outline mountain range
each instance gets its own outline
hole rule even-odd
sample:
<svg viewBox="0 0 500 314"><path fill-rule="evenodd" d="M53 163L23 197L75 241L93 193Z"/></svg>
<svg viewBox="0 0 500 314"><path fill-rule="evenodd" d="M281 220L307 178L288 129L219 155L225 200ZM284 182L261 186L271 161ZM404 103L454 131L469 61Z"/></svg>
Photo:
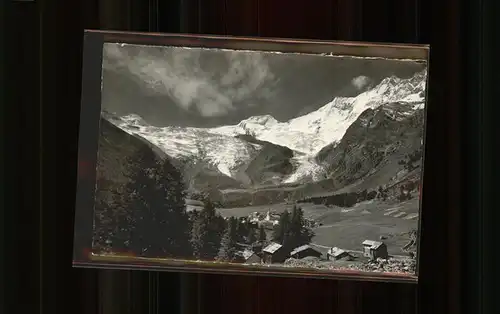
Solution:
<svg viewBox="0 0 500 314"><path fill-rule="evenodd" d="M128 134L144 140L183 167L186 181L191 192L214 191L224 194L248 194L251 189L253 197L248 197L250 203L255 199L255 192L280 189L279 199L290 198L288 191L304 195L304 191L327 192L344 188L357 182L372 182L363 188L375 188L383 182L392 180L403 168L401 160L421 147L422 143L426 78L426 72L422 71L407 79L390 76L378 84L354 97L337 97L317 110L286 121L279 121L270 115L252 116L234 125L226 125L210 128L180 127L158 127L150 125L139 116L134 114L122 116L103 111L102 115L104 119Z"/></svg>

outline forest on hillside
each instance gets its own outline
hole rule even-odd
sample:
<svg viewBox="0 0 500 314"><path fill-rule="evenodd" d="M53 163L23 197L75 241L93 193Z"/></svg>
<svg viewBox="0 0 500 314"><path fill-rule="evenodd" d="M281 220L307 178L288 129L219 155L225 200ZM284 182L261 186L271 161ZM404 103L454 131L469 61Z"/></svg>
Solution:
<svg viewBox="0 0 500 314"><path fill-rule="evenodd" d="M98 178L95 210L93 248L96 253L117 253L124 252L138 256L212 261L235 262L243 245L251 246L256 243L265 244L271 241L281 244L289 250L310 242L314 234L304 219L304 213L300 207L294 206L292 210L281 214L279 220L269 237L264 227L251 222L247 219L231 217L225 218L218 214L214 203L207 197L203 197L203 206L201 210L187 211L185 203L186 194L181 172L167 159L160 159L149 150L139 150L134 154L126 157L127 170L124 175L126 179L124 184L118 184L108 181L103 177ZM142 165L152 165L146 168Z"/></svg>

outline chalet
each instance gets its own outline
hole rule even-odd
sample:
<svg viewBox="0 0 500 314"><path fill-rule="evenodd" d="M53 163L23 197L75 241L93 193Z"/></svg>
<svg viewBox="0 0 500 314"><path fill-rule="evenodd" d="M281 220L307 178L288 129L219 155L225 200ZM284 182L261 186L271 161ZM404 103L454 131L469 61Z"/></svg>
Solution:
<svg viewBox="0 0 500 314"><path fill-rule="evenodd" d="M362 243L363 247L363 254L365 257L369 257L370 259L375 260L378 258L387 259L388 255L387 247L383 242L368 240L366 240Z"/></svg>
<svg viewBox="0 0 500 314"><path fill-rule="evenodd" d="M280 244L272 242L272 243L267 246L262 250L263 256L263 262L268 264L275 263L283 263L287 257L288 253L286 249Z"/></svg>
<svg viewBox="0 0 500 314"><path fill-rule="evenodd" d="M290 254L291 257L297 259L301 259L307 257L317 257L317 258L321 257L322 253L312 247L308 245L302 245L302 246L295 248Z"/></svg>
<svg viewBox="0 0 500 314"><path fill-rule="evenodd" d="M279 223L276 221L271 220L271 221L266 220L262 220L258 222L258 226L260 227L262 226L266 229L271 230Z"/></svg>
<svg viewBox="0 0 500 314"><path fill-rule="evenodd" d="M236 254L235 258L233 262L239 263L252 264L261 263L262 260L259 254L257 254L252 251L248 249L244 249L244 250L237 251Z"/></svg>
<svg viewBox="0 0 500 314"><path fill-rule="evenodd" d="M261 254L263 250L263 243L261 242L256 242L252 244L251 245L251 249L254 253L259 254Z"/></svg>
<svg viewBox="0 0 500 314"><path fill-rule="evenodd" d="M202 210L204 206L203 202L195 200L190 199L186 199L185 201L186 209L187 212L195 211L200 211Z"/></svg>
<svg viewBox="0 0 500 314"><path fill-rule="evenodd" d="M203 207L204 205L204 203L202 201L190 199L185 199L185 203L186 205L190 205L194 206Z"/></svg>
<svg viewBox="0 0 500 314"><path fill-rule="evenodd" d="M243 251L243 253L242 255L244 259L244 263L248 264L252 264L261 263L262 261L261 257L259 255L252 251Z"/></svg>
<svg viewBox="0 0 500 314"><path fill-rule="evenodd" d="M329 249L327 253L327 259L332 261L339 260L343 258L349 257L350 255L348 252L337 247L332 247L334 248Z"/></svg>

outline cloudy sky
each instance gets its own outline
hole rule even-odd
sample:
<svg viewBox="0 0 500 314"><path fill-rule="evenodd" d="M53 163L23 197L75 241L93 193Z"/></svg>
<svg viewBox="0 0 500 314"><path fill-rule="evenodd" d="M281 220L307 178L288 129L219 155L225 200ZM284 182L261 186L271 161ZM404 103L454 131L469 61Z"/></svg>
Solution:
<svg viewBox="0 0 500 314"><path fill-rule="evenodd" d="M375 85L387 76L394 75L401 77L407 77L424 68L423 64L406 61L330 57L324 56L235 51L128 45L107 43L104 47L103 56L103 78L102 105L103 109L120 115L134 113L138 114L151 124L158 126L172 125L206 127L219 125L236 124L240 121L251 116L269 114L282 121L313 111L323 106L337 96L354 96Z"/></svg>

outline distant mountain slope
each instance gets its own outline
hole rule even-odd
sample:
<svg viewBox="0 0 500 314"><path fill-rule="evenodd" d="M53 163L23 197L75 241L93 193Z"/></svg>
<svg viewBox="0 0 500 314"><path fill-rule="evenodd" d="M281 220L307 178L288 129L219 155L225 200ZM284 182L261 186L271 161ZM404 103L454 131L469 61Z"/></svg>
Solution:
<svg viewBox="0 0 500 314"><path fill-rule="evenodd" d="M300 183L321 180L324 171L315 157L325 146L335 146L342 138L351 124L367 109L375 109L384 104L397 103L414 111L423 106L426 72L417 73L409 79L401 79L394 77L387 78L373 88L354 97L338 97L318 110L285 122L280 122L268 115L251 117L242 121L236 125L230 125L213 128L175 127L157 127L149 125L140 117L136 115L107 118L113 123L128 133L141 135L174 159L198 159L202 157L204 161L213 171L217 171L239 182L244 186L286 183ZM255 169L262 166L263 156L270 153L273 157L270 161L273 165L262 176L255 173ZM283 147L287 147L286 153Z"/></svg>
<svg viewBox="0 0 500 314"><path fill-rule="evenodd" d="M365 189L375 190L379 185L388 184L404 171L405 165L401 162L408 155L421 148L424 112L410 104L393 103L380 106L376 109L367 109L351 125L339 143L333 143L325 147L314 157L317 164L323 169L322 180L297 184L279 185L279 177L294 172L293 158L294 152L288 148L259 140L250 135L237 135L236 139L254 147L252 158L240 168L240 181L224 175L203 156L196 155L197 158L172 158L153 144L138 136L129 134L102 118L100 146L101 173L116 182L122 183L126 172L125 158L142 149L148 149L160 159L168 158L183 171L189 194L209 193L214 201L218 201L224 206L240 206L269 204L282 202L288 200L299 200L316 195L328 195L335 191L342 193L356 192ZM242 183L243 176L253 184L260 181L264 183L252 188Z"/></svg>
<svg viewBox="0 0 500 314"><path fill-rule="evenodd" d="M422 147L424 111L421 106L405 103L391 103L382 105L375 109L366 109L349 128L339 143L333 143L325 147L315 156L316 162L323 170L320 180L298 184L278 185L251 190L240 189L223 192L223 198L226 204L237 207L251 204L255 206L290 201L308 200L321 202L325 201L340 206L349 206L364 198L377 192L379 187L383 187L391 197L398 198L401 189L413 190L417 188L420 180L420 155Z"/></svg>
<svg viewBox="0 0 500 314"><path fill-rule="evenodd" d="M170 156L177 159L190 158L198 160L202 158L209 164L213 165L222 173L229 176L238 171L242 164L255 156L260 148L258 144L252 144L234 137L210 132L211 129L171 127L160 128L149 125L140 117L136 115L130 115L122 117L118 117L108 114L108 120L126 132L142 136L161 149Z"/></svg>
<svg viewBox="0 0 500 314"><path fill-rule="evenodd" d="M196 181L188 185L197 190L211 189L217 181L217 188L238 188L265 184L278 183L293 172L295 167L291 162L295 152L286 147L259 140L249 135L242 134L228 135L211 133L209 129L183 128L176 127L158 128L149 125L139 117L134 115L123 117L118 117L106 112L102 115L119 128L128 133L135 134L148 139L156 147L172 158L182 163L188 162L192 165L196 160L197 166L186 170L186 176Z"/></svg>
<svg viewBox="0 0 500 314"><path fill-rule="evenodd" d="M424 109L415 110L410 104L390 103L374 109L368 109L350 126L342 139L338 144L334 144L324 147L316 156L317 162L323 166L325 176L332 179L336 186L345 187L362 179L364 188L375 188L379 185L385 185L395 176L404 169L405 165L403 162L406 156L415 152L421 150L423 135ZM419 163L419 159L415 166Z"/></svg>
<svg viewBox="0 0 500 314"><path fill-rule="evenodd" d="M251 117L233 126L226 126L210 129L211 133L228 134L250 134L256 138L286 147L309 156L314 155L327 145L333 142L338 142L344 135L348 127L367 109L374 109L381 105L395 102L415 105L424 103L426 76L426 71L417 73L409 79L402 79L392 76L381 81L377 86L354 97L338 97L317 110L285 122L280 122L268 115Z"/></svg>
<svg viewBox="0 0 500 314"><path fill-rule="evenodd" d="M247 166L243 169L242 173L249 178L251 185L255 186L262 185L278 185L282 183L283 179L294 172L296 166L292 163L292 159L294 156L294 152L290 149L286 147L259 140L250 135L236 135L235 137L249 143L259 145L260 149L256 155L249 161Z"/></svg>
<svg viewBox="0 0 500 314"><path fill-rule="evenodd" d="M140 151L145 151L155 155L158 160L163 160L168 157L164 152L157 147L141 137L125 132L102 117L100 123L100 132L98 144L97 175L97 180L107 180L112 181L117 184L123 184L127 182L128 169L130 166L130 161L133 160L133 156ZM150 167L155 166L145 164L140 167Z"/></svg>

